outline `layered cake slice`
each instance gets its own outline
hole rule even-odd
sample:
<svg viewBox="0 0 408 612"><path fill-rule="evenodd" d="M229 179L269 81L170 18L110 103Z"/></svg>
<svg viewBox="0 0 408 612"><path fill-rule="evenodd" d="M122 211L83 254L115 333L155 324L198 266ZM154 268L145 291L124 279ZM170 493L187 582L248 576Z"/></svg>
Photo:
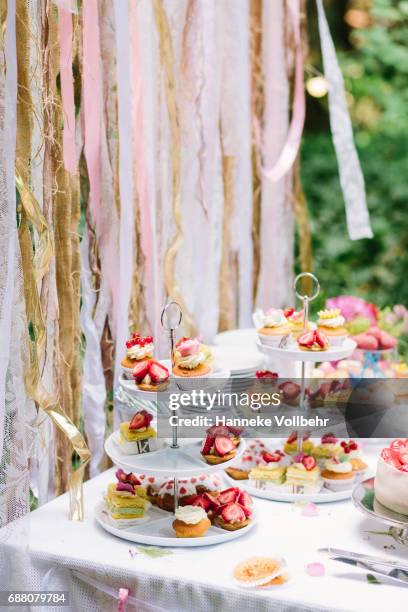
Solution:
<svg viewBox="0 0 408 612"><path fill-rule="evenodd" d="M140 410L133 415L131 421L120 423L120 433L119 442L121 450L127 454L139 454L156 450L156 431L151 425L154 416L145 410Z"/></svg>
<svg viewBox="0 0 408 612"><path fill-rule="evenodd" d="M120 528L126 528L138 524L141 519L145 518L147 509L150 507L145 487L141 486L140 482L133 473L126 474L123 470L119 469L116 473L117 483L109 483L105 499L105 503L111 523Z"/></svg>

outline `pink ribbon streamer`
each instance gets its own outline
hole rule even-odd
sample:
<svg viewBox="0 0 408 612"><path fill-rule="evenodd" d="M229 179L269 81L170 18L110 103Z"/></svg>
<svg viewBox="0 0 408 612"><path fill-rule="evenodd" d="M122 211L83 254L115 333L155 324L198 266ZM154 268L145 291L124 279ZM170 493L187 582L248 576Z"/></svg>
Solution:
<svg viewBox="0 0 408 612"><path fill-rule="evenodd" d="M120 588L118 594L118 612L124 612L126 604L129 594L129 590L125 588Z"/></svg>
<svg viewBox="0 0 408 612"><path fill-rule="evenodd" d="M102 222L100 213L101 191L101 162L100 153L101 131L102 95L102 81L99 37L98 4L97 0L87 0L83 4L83 86L84 92L85 156L87 164L90 187L90 205L93 215L97 236L102 236Z"/></svg>
<svg viewBox="0 0 408 612"><path fill-rule="evenodd" d="M64 116L63 141L63 151L64 165L67 171L71 173L75 173L77 168L77 163L75 143L75 115L74 92L72 68L72 13L59 3L58 8L58 22L60 49L60 67L61 89L62 101Z"/></svg>
<svg viewBox="0 0 408 612"><path fill-rule="evenodd" d="M295 81L292 112L292 120L288 131L287 138L278 159L271 168L262 170L266 177L272 181L277 182L290 170L296 158L300 145L303 129L305 117L305 96L303 78L303 60L300 27L300 0L288 0L288 10L291 21L295 39Z"/></svg>

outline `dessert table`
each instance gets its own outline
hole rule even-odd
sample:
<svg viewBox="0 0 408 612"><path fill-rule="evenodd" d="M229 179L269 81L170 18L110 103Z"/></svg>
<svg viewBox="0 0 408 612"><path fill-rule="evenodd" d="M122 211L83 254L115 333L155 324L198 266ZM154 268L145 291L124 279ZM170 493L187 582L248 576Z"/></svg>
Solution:
<svg viewBox="0 0 408 612"><path fill-rule="evenodd" d="M312 610L360 612L364 610L383 612L392 600L398 602L399 609L408 609L408 588L370 582L365 571L329 560L317 549L330 546L380 556L408 560L408 550L385 534L384 525L366 517L355 509L351 501L323 504L306 510L304 505L282 503L253 498L258 522L253 530L240 539L216 546L172 549L149 548L115 538L98 526L92 513L108 483L114 479L114 470L108 470L84 485L86 518L82 523L67 521L68 498L65 494L33 512L14 527L26 532L28 546L18 547L18 538L0 531L0 543L7 558L14 561L8 588L69 591L70 605L65 607L48 607L43 610L81 610L103 612L118 609L118 602L113 596L122 588L128 588L132 598L139 600L136 606L128 602L124 610L231 611ZM254 555L275 553L286 559L291 579L286 585L267 589L246 589L235 585L231 572L238 562ZM323 563L325 576L314 577L308 574L305 567L314 562ZM368 461L375 466L375 453L370 449Z"/></svg>

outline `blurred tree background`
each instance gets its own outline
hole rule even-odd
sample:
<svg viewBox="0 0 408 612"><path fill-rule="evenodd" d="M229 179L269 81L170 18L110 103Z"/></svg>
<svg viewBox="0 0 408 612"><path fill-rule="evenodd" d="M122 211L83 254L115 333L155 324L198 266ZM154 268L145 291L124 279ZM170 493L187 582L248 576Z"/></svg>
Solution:
<svg viewBox="0 0 408 612"><path fill-rule="evenodd" d="M384 0L326 0L325 5L330 26L344 77L357 147L365 179L368 204L375 238L351 242L347 233L344 204L338 177L337 163L331 139L326 96L320 97L316 81L311 80L322 72L322 67L315 2L308 2L310 47L309 64L306 68L307 116L302 153L302 181L308 205L313 238L313 263L323 289L322 298L343 294L353 294L374 302L381 307L397 303L408 304L408 88L408 1Z"/></svg>

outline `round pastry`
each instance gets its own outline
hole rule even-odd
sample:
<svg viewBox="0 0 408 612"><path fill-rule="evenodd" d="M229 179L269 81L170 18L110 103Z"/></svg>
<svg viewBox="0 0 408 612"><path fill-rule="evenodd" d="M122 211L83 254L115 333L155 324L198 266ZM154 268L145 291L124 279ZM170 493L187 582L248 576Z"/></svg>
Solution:
<svg viewBox="0 0 408 612"><path fill-rule="evenodd" d="M202 344L198 338L188 338L184 337L176 343L175 358L175 365L173 369L174 376L187 377L207 376L211 371L211 353L208 347Z"/></svg>
<svg viewBox="0 0 408 612"><path fill-rule="evenodd" d="M318 312L318 330L324 333L329 339L331 345L336 346L341 345L348 335L347 329L344 326L345 320L341 313L341 311L338 307L333 309L327 309Z"/></svg>
<svg viewBox="0 0 408 612"><path fill-rule="evenodd" d="M318 330L311 330L313 331L308 331L300 335L297 339L298 346L300 350L309 351L316 351L314 352L324 351L329 348L329 342L325 334Z"/></svg>
<svg viewBox="0 0 408 612"><path fill-rule="evenodd" d="M209 520L205 511L202 507L187 505L182 507L178 507L175 512L175 519L172 524L178 538L202 537L206 534L211 525L211 521Z"/></svg>
<svg viewBox="0 0 408 612"><path fill-rule="evenodd" d="M163 364L153 359L137 362L133 368L132 375L138 388L144 391L149 391L158 392L163 391L168 388L170 380L170 372Z"/></svg>
<svg viewBox="0 0 408 612"><path fill-rule="evenodd" d="M353 472L357 475L361 475L364 474L368 467L368 466L363 460L361 456L361 450L359 444L353 440L343 441L339 444L341 445L343 455L349 460L353 468Z"/></svg>
<svg viewBox="0 0 408 612"><path fill-rule="evenodd" d="M218 435L214 437L208 434L203 442L201 453L207 463L214 465L220 464L232 459L236 456L236 445L231 437Z"/></svg>
<svg viewBox="0 0 408 612"><path fill-rule="evenodd" d="M137 362L153 358L154 349L153 336L142 336L138 333L133 333L131 337L126 342L126 357L121 361L121 365L126 368L131 369Z"/></svg>
<svg viewBox="0 0 408 612"><path fill-rule="evenodd" d="M408 438L404 440L398 439L393 441L389 447L382 450L378 463L374 486L376 499L384 506L389 509L400 514L408 515Z"/></svg>
<svg viewBox="0 0 408 612"><path fill-rule="evenodd" d="M323 435L321 439L321 443L315 446L312 453L315 458L319 460L324 460L329 458L341 454L342 448L338 442L338 438L332 433L330 432Z"/></svg>
<svg viewBox="0 0 408 612"><path fill-rule="evenodd" d="M217 509L217 513L213 520L214 524L215 525L223 529L230 531L234 531L242 528L246 526L250 523L250 517L251 511L248 507L236 502L230 502L222 505ZM224 494L228 493L233 490L225 490Z"/></svg>
<svg viewBox="0 0 408 612"><path fill-rule="evenodd" d="M205 363L202 363L192 369L187 369L177 365L173 367L173 373L175 376L192 377L200 376L204 376L208 375L211 371L211 367Z"/></svg>
<svg viewBox="0 0 408 612"><path fill-rule="evenodd" d="M351 462L347 460L342 461L336 457L333 457L324 463L324 468L322 471L321 475L324 481L326 487L334 491L339 491L350 488L355 479L355 474Z"/></svg>
<svg viewBox="0 0 408 612"><path fill-rule="evenodd" d="M274 581L284 574L285 567L285 563L281 558L267 557L252 557L238 564L234 569L233 575L235 579L240 585L244 587L269 586Z"/></svg>
<svg viewBox="0 0 408 612"><path fill-rule="evenodd" d="M284 336L287 336L291 334L291 328L283 312L284 310L271 308L265 312L260 312L260 321L262 322L262 326L257 331L258 334L262 343L274 346L278 346Z"/></svg>

